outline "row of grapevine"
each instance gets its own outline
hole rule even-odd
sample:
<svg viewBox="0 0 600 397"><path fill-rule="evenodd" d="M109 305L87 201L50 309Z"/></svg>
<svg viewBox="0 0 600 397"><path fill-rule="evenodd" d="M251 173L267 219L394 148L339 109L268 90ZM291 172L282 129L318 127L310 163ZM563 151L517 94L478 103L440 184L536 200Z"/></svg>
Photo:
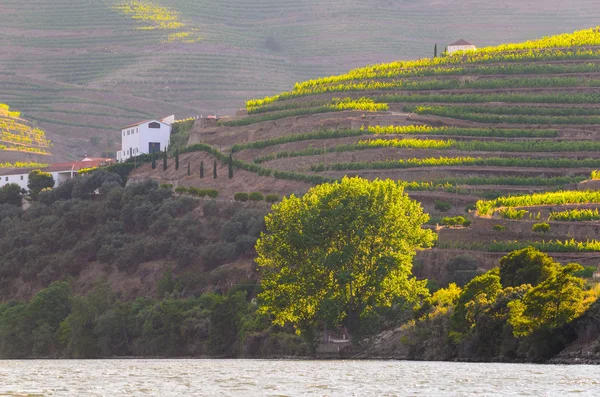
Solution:
<svg viewBox="0 0 600 397"><path fill-rule="evenodd" d="M408 106L404 109L419 114L425 114L467 120L476 122L487 123L533 124L552 125L585 125L600 124L600 115L594 116L580 116L576 117L566 116L544 116L520 114L514 115L500 115L485 113L479 113L469 112L457 107L429 106L408 107ZM527 111L525 106L523 112Z"/></svg>
<svg viewBox="0 0 600 397"><path fill-rule="evenodd" d="M557 137L559 133L554 129L520 129L498 128L471 128L449 127L435 127L424 125L410 125L408 126L370 126L366 128L367 131L378 135L389 135L396 134L400 135L407 134L416 134L423 135L427 134L434 135L463 136L492 137L511 137L515 138L544 137Z"/></svg>
<svg viewBox="0 0 600 397"><path fill-rule="evenodd" d="M595 209L576 209L557 212L551 212L548 219L555 221L593 221L600 220L600 212L597 208Z"/></svg>
<svg viewBox="0 0 600 397"><path fill-rule="evenodd" d="M588 204L596 204L600 203L600 191L558 191L554 192L539 193L528 195L516 196L500 197L494 200L481 200L476 203L477 210L480 215L491 215L497 208L510 207L522 207L546 205Z"/></svg>
<svg viewBox="0 0 600 397"><path fill-rule="evenodd" d="M600 159L587 158L583 159L557 158L548 159L528 158L510 158L492 157L488 158L476 157L434 157L430 158L420 158L367 162L359 162L337 163L326 165L312 165L310 170L314 171L337 170L335 171L355 170L378 169L395 169L425 167L468 166L518 167L553 168L592 168L600 166Z"/></svg>
<svg viewBox="0 0 600 397"><path fill-rule="evenodd" d="M228 121L220 121L219 125L232 127L237 126L243 126L261 122L275 120L283 118L308 114L334 112L346 110L379 111L384 111L389 109L388 105L383 103L376 103L373 99L364 97L357 100L352 99L348 98L333 98L331 103L322 106L311 108L295 108L267 114L256 116L247 117L240 119Z"/></svg>

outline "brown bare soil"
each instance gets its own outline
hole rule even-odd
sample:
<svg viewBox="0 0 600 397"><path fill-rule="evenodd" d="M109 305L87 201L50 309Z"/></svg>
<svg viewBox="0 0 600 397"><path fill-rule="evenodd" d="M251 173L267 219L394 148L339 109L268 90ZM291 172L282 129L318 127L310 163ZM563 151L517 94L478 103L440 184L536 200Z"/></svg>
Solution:
<svg viewBox="0 0 600 397"><path fill-rule="evenodd" d="M228 166L217 161L217 179L213 179L213 165L216 158L203 152L194 152L180 155L180 169L176 171L174 159L169 159L167 171L162 171L162 160L157 162L157 168L153 170L150 164L145 164L134 171L130 177L131 183L148 179L153 179L161 183L172 184L176 186L197 187L203 189L215 189L219 191L219 200L232 200L235 192L259 192L266 196L268 194L278 194L280 197L291 194L301 195L307 191L311 185L307 183L296 181L291 181L258 175L244 170L235 169L233 179L228 179ZM204 162L204 179L199 176L200 162ZM187 163L189 163L192 176L187 175Z"/></svg>

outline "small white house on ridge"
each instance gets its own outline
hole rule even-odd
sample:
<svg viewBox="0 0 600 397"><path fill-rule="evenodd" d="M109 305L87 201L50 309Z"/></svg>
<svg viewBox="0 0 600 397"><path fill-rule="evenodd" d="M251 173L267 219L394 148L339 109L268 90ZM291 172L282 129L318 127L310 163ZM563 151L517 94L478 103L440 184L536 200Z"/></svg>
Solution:
<svg viewBox="0 0 600 397"><path fill-rule="evenodd" d="M456 52L461 51L469 51L471 50L475 51L476 50L476 46L469 42L463 39L461 39L447 46L447 55L451 55Z"/></svg>
<svg viewBox="0 0 600 397"><path fill-rule="evenodd" d="M124 127L121 131L121 139L122 141L121 150L117 152L116 158L120 162L142 154L148 154L163 151L169 146L172 124L175 120L175 116L172 115L161 119L144 121Z"/></svg>

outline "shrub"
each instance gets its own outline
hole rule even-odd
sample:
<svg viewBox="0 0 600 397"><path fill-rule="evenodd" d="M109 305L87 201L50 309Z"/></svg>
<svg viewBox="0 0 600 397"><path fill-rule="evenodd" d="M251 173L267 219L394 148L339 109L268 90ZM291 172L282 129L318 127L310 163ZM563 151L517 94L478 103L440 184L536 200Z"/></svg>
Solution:
<svg viewBox="0 0 600 397"><path fill-rule="evenodd" d="M249 197L248 193L240 192L234 194L234 199L235 201L244 202L248 201Z"/></svg>
<svg viewBox="0 0 600 397"><path fill-rule="evenodd" d="M265 201L269 203L274 203L278 201L279 201L280 197L276 194L270 194L266 196Z"/></svg>
<svg viewBox="0 0 600 397"><path fill-rule="evenodd" d="M173 185L171 184L160 184L160 188L163 189L169 189L169 190L173 188Z"/></svg>
<svg viewBox="0 0 600 397"><path fill-rule="evenodd" d="M446 212L450 210L452 208L452 204L449 202L440 200L436 200L435 203L434 208L438 211L442 212Z"/></svg>
<svg viewBox="0 0 600 397"><path fill-rule="evenodd" d="M574 274L578 277L585 278L593 278L594 273L598 270L596 267L590 266L588 266L583 268L583 270L576 273Z"/></svg>
<svg viewBox="0 0 600 397"><path fill-rule="evenodd" d="M175 188L175 192L181 195L181 194L185 194L189 192L189 189L187 187L183 186L179 186Z"/></svg>
<svg viewBox="0 0 600 397"><path fill-rule="evenodd" d="M476 206L475 204L471 204L469 205L465 208L465 212L468 213L472 211L475 211L476 210Z"/></svg>
<svg viewBox="0 0 600 397"><path fill-rule="evenodd" d="M215 198L218 197L219 193L217 190L213 189L207 189L203 191L206 192L206 195L211 198Z"/></svg>
<svg viewBox="0 0 600 397"><path fill-rule="evenodd" d="M442 219L441 224L447 226L462 226L467 227L471 225L471 221L462 216L458 216L454 217L446 217Z"/></svg>
<svg viewBox="0 0 600 397"><path fill-rule="evenodd" d="M264 200L264 196L261 193L257 192L253 192L248 196L249 200L257 202L258 201L262 201Z"/></svg>
<svg viewBox="0 0 600 397"><path fill-rule="evenodd" d="M497 224L493 226L493 230L498 231L505 231L506 229L506 227L502 225L498 224Z"/></svg>
<svg viewBox="0 0 600 397"><path fill-rule="evenodd" d="M544 222L545 223L537 223L533 225L532 230L534 232L544 233L550 230L550 226L549 224Z"/></svg>

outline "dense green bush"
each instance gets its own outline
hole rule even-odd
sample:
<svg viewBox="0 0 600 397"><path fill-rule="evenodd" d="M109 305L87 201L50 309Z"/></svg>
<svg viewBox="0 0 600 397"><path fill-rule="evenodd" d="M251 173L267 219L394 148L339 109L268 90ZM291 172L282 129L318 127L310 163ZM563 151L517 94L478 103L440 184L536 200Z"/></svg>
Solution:
<svg viewBox="0 0 600 397"><path fill-rule="evenodd" d="M234 194L234 200L237 201L244 202L248 201L249 197L248 193L242 192L238 192Z"/></svg>
<svg viewBox="0 0 600 397"><path fill-rule="evenodd" d="M454 217L446 217L442 219L441 224L447 226L462 226L467 227L471 225L471 221L462 216L458 216Z"/></svg>
<svg viewBox="0 0 600 397"><path fill-rule="evenodd" d="M435 200L434 206L435 210L442 212L446 212L450 210L452 208L452 204L449 202L441 200Z"/></svg>
<svg viewBox="0 0 600 397"><path fill-rule="evenodd" d="M188 189L187 187L183 186L179 186L175 188L175 192L181 195L182 194L187 194L189 190Z"/></svg>
<svg viewBox="0 0 600 397"><path fill-rule="evenodd" d="M544 233L549 231L550 230L550 226L549 224L544 222L545 223L537 223L532 226L532 230L533 232Z"/></svg>
<svg viewBox="0 0 600 397"><path fill-rule="evenodd" d="M251 192L248 197L250 201L262 201L264 200L264 196L259 192Z"/></svg>
<svg viewBox="0 0 600 397"><path fill-rule="evenodd" d="M279 201L280 198L279 195L275 194L269 194L265 197L265 201L269 203L274 203L278 201Z"/></svg>

